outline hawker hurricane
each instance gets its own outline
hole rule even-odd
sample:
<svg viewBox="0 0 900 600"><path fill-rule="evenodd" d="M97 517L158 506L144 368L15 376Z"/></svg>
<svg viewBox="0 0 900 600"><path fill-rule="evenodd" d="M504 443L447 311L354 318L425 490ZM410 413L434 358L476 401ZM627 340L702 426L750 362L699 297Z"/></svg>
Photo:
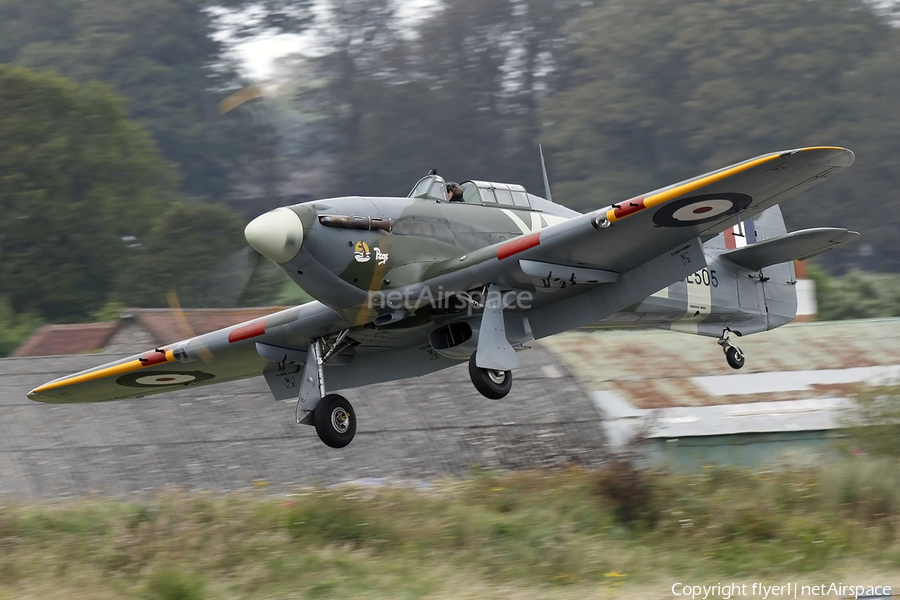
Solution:
<svg viewBox="0 0 900 600"><path fill-rule="evenodd" d="M778 204L831 177L853 162L853 152L839 147L811 147L767 154L636 197L612 203L582 214L553 202L547 184L542 198L515 184L481 181L447 182L434 171L423 177L406 197L338 197L277 208L252 220L244 232L250 245L285 271L314 301L224 329L183 340L44 384L28 394L31 399L54 403L82 403L124 399L263 375L276 400L296 400L296 422L313 426L324 443L337 449L350 443L358 427L355 409L337 390L353 388L362 396L367 385L423 375L466 362L472 384L484 396L498 401L510 392L519 354L532 341L584 325L661 328L716 338L730 367L740 368L746 360L733 338L777 328L796 317L797 295L793 261L810 258L859 236L843 228L814 228L787 233Z"/></svg>

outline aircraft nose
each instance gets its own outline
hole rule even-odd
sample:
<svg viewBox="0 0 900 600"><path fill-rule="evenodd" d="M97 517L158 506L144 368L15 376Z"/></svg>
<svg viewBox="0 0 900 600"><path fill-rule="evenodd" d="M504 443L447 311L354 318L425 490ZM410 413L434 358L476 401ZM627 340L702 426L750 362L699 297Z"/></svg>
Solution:
<svg viewBox="0 0 900 600"><path fill-rule="evenodd" d="M302 245L304 231L302 223L297 213L288 208L282 207L263 214L257 217L248 224L245 229L245 237L249 244L261 254L276 263L281 264L286 263L296 256Z"/></svg>

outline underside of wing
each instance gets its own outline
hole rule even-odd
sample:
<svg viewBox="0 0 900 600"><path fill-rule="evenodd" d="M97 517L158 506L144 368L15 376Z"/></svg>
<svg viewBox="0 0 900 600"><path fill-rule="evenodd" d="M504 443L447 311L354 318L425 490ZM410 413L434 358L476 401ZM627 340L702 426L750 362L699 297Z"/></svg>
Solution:
<svg viewBox="0 0 900 600"><path fill-rule="evenodd" d="M51 403L99 402L139 397L175 390L262 375L268 361L259 354L256 342L279 346L304 347L312 336L338 329L346 326L333 311L317 302L313 302L264 317L174 343L49 382L31 391L27 396L33 400Z"/></svg>

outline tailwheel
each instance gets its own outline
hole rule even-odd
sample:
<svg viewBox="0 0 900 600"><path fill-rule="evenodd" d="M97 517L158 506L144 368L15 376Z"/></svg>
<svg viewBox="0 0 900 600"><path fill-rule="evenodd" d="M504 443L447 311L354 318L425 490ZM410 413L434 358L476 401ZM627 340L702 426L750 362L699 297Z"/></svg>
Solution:
<svg viewBox="0 0 900 600"><path fill-rule="evenodd" d="M726 327L723 331L722 336L719 338L718 343L722 348L725 353L726 360L731 367L736 370L742 368L745 362L745 357L742 351L736 346L731 343L729 339L730 330ZM738 336L741 333L736 332Z"/></svg>
<svg viewBox="0 0 900 600"><path fill-rule="evenodd" d="M506 396L511 389L512 383L512 372L508 371L481 368L476 365L476 356L474 352L470 357L468 367L470 378L475 388L484 396L490 399L500 399Z"/></svg>
<svg viewBox="0 0 900 600"><path fill-rule="evenodd" d="M728 364L734 369L739 369L743 367L745 362L745 358L739 347L731 345L725 349L725 354Z"/></svg>
<svg viewBox="0 0 900 600"><path fill-rule="evenodd" d="M356 413L348 400L339 394L328 394L318 402L313 412L313 420L317 434L326 445L335 448L341 448L347 446L352 440L356 431Z"/></svg>

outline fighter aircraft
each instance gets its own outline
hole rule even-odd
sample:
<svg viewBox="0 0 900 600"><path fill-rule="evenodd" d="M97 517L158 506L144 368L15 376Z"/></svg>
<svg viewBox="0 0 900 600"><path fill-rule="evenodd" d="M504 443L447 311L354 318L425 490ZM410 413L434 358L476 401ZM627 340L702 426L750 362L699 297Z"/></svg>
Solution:
<svg viewBox="0 0 900 600"><path fill-rule="evenodd" d="M546 199L529 193L520 185L473 180L451 184L433 171L419 181L406 197L339 197L277 208L252 220L244 232L250 246L277 264L316 301L224 329L180 341L43 384L28 394L31 399L55 404L116 400L263 375L276 400L296 399L295 421L314 426L323 443L339 449L351 442L358 424L351 402L333 391L427 374L467 361L472 385L487 398L501 399L511 391L512 371L521 366L517 354L531 341L587 324L663 328L717 338L731 367L741 368L746 358L730 338L784 326L795 317L797 302L793 261L807 259L859 236L843 228L815 228L787 233L778 204L852 165L854 153L840 147L811 147L767 154L633 198L581 214L552 201L544 169Z"/></svg>

